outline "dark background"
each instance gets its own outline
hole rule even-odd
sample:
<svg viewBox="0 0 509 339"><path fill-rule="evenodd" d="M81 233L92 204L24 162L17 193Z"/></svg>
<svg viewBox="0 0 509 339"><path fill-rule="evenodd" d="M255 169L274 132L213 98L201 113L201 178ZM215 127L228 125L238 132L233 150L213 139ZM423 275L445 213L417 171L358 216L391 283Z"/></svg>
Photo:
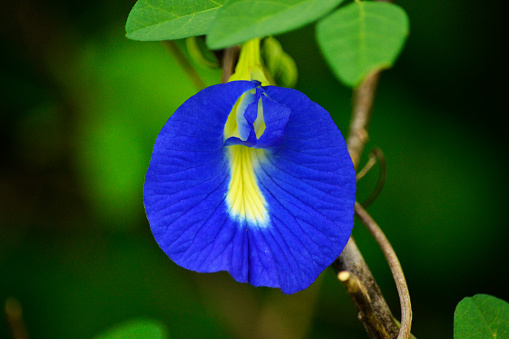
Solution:
<svg viewBox="0 0 509 339"><path fill-rule="evenodd" d="M171 113L196 91L160 43L133 42L124 37L124 22L134 2L118 0L85 2L10 0L3 2L0 17L1 40L0 165L0 305L11 296L20 301L27 330L33 338L90 338L121 322L141 318L153 319L165 325L171 337L274 338L367 338L347 294L328 269L309 289L287 297L275 290L235 283L226 273L202 274L186 271L170 261L155 243L144 215L142 196L143 182L155 137ZM480 1L397 1L410 16L411 35L395 68L382 74L370 129L371 140L366 150L378 145L385 153L388 164L386 185L379 199L368 209L387 234L399 256L409 284L414 313L413 332L419 338L451 338L453 331L453 311L463 297L485 292L509 301L507 270L508 249L507 200L507 55L502 55L502 47L506 45L502 16L506 13L493 4ZM298 88L329 111L345 135L351 110L351 92L333 78L317 49L313 25L278 37L299 68ZM379 249L361 225L355 225L354 234L394 313L399 316L397 293L388 268ZM363 200L372 191L377 175L376 169L359 183L358 199ZM209 85L219 81L218 71L200 71ZM0 337L11 337L3 312L0 318Z"/></svg>

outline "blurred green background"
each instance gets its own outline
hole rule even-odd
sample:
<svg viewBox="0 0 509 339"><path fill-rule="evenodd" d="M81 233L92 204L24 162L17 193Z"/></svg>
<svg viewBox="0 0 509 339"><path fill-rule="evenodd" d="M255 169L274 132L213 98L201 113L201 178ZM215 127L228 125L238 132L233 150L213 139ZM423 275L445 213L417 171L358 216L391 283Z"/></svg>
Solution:
<svg viewBox="0 0 509 339"><path fill-rule="evenodd" d="M0 169L0 305L13 296L20 302L27 330L33 338L92 338L113 326L132 319L151 319L165 326L170 337L269 338L367 338L349 298L330 270L308 289L287 297L275 290L235 283L226 273L199 274L177 267L156 245L144 215L142 195L144 177L155 138L170 114L196 91L161 43L132 42L124 37L124 24L134 1L121 0L76 2L57 0L5 0L0 15L1 42ZM451 338L453 331L453 311L463 297L485 292L509 301L507 270L509 228L505 217L509 184L506 169L507 123L507 82L503 82L507 69L507 56L501 54L504 44L502 11L481 1L401 1L396 2L408 11L412 33L395 68L382 74L370 129L371 140L366 150L378 145L385 153L388 164L386 185L379 199L368 209L383 228L398 253L409 284L414 310L413 334L421 338ZM317 49L313 25L278 37L299 68L298 89L327 109L345 135L351 110L351 91L335 81ZM361 225L355 225L354 235L395 314L399 316L397 293L388 268L379 249ZM358 196L361 201L371 193L377 176L376 169L360 182ZM11 338L4 311L0 317L0 338ZM219 72L200 70L208 85L219 81Z"/></svg>

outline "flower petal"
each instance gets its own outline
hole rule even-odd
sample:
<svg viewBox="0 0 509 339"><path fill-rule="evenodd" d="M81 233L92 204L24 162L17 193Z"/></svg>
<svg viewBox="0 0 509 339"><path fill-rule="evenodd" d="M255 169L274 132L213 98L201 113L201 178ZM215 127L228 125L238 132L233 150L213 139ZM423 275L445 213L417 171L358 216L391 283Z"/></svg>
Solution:
<svg viewBox="0 0 509 339"><path fill-rule="evenodd" d="M264 241L270 253L274 253L272 260L274 272L267 273L262 284L277 284L286 293L293 293L308 286L340 254L349 238L353 224L356 182L354 169L344 140L329 114L321 107L296 90L266 86L265 91L271 100L289 107L291 112L285 131L283 142L262 163L256 173L259 185L268 205L272 227L261 228L257 235L260 241Z"/></svg>
<svg viewBox="0 0 509 339"><path fill-rule="evenodd" d="M231 262L239 259L238 254L242 249L225 248L231 240L244 237L240 232L236 235L234 222L228 219L225 204L225 193L228 187L229 171L223 143L223 129L229 113L242 94L256 87L257 83L245 81L239 81L206 88L186 101L171 117L161 131L156 141L151 160L145 179L144 194L145 209L156 241L169 257L178 264L186 268L203 272L213 272L242 266Z"/></svg>
<svg viewBox="0 0 509 339"><path fill-rule="evenodd" d="M261 93L261 107L266 130L254 141L252 132L257 130L259 108L254 101L245 107L246 130L251 130L249 143L236 137L225 138L225 123L237 100L245 93L260 85L254 82L231 82L205 89L185 102L169 120L158 137L146 178L144 195L146 212L157 242L173 261L186 268L201 272L228 271L238 282L248 282L256 286L279 287L285 293L293 293L308 287L327 266L340 254L348 239L353 225L353 209L355 198L355 173L342 136L327 112L298 91L274 87L257 88L256 93Z"/></svg>
<svg viewBox="0 0 509 339"><path fill-rule="evenodd" d="M263 148L268 148L276 146L282 141L286 125L288 121L291 111L286 105L280 104L272 100L266 96L264 89L257 87L255 99L249 98L250 104L244 105L245 109L244 111L237 110L237 124L239 131L240 137L233 136L228 138L225 142L225 146L236 145L243 145L248 147ZM243 103L247 101L244 94L241 102ZM244 130L244 138L240 130ZM238 118L240 114L243 118Z"/></svg>
<svg viewBox="0 0 509 339"><path fill-rule="evenodd" d="M284 137L286 125L287 124L291 113L291 109L285 105L272 100L265 95L262 95L263 119L266 127L261 137L257 140L256 147L271 147L279 145L282 141Z"/></svg>

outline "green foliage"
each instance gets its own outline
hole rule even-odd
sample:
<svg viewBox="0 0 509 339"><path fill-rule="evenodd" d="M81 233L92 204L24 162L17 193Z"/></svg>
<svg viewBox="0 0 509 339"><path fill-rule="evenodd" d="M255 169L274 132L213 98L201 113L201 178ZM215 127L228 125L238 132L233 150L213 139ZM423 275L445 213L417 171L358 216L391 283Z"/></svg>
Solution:
<svg viewBox="0 0 509 339"><path fill-rule="evenodd" d="M163 339L168 338L165 328L157 322L148 320L133 320L128 322L118 325L110 329L104 333L96 337L95 339Z"/></svg>
<svg viewBox="0 0 509 339"><path fill-rule="evenodd" d="M136 40L172 40L207 34L206 43L209 48L218 49L242 43L251 39L290 31L320 18L340 4L344 0L227 0L161 0L138 0L129 15L126 26L127 37ZM400 52L408 34L408 19L404 11L399 7L390 3L357 1L339 9L331 15L319 22L317 29L317 38L323 53L338 78L348 86L355 87L372 71L391 67ZM293 59L286 53L275 53L278 54L267 63L269 67L274 66L273 75L281 77L277 83L293 85L296 80L296 70ZM199 46L197 40L188 40L188 49L190 54L199 64L215 66L217 61L205 57L207 50ZM265 56L277 50L269 46L265 51Z"/></svg>
<svg viewBox="0 0 509 339"><path fill-rule="evenodd" d="M134 6L129 15L127 20L126 27L127 37L131 39L147 41L170 40L178 39L205 34L216 15L218 9L222 7L224 0L139 0Z"/></svg>
<svg viewBox="0 0 509 339"><path fill-rule="evenodd" d="M454 316L454 339L475 338L495 338L500 339L505 338L509 338L509 303L489 295L479 294L472 297L464 298L457 306Z"/></svg>
<svg viewBox="0 0 509 339"><path fill-rule="evenodd" d="M338 78L345 84L352 87L358 86L368 73L377 70L391 67L400 52L408 34L409 26L408 19L404 11L399 7L390 3L355 1L355 2L338 10L318 23L317 28L317 39L325 57Z"/></svg>
<svg viewBox="0 0 509 339"><path fill-rule="evenodd" d="M317 19L326 14L339 4L343 0L253 0L249 1L239 0L230 0L220 10L207 36L207 44L210 48L217 49L235 45L257 37L261 37L286 32L300 27Z"/></svg>

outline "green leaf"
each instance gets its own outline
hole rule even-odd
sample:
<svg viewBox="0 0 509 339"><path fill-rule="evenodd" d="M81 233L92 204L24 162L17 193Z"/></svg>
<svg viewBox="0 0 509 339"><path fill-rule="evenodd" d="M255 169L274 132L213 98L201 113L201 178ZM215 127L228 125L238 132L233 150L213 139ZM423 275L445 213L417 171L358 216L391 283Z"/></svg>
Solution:
<svg viewBox="0 0 509 339"><path fill-rule="evenodd" d="M207 45L213 49L217 49L226 47L241 43L254 38L277 34L289 31L298 28L316 20L330 11L343 1L340 0L248 0L229 0L220 10L207 36Z"/></svg>
<svg viewBox="0 0 509 339"><path fill-rule="evenodd" d="M126 25L127 38L136 40L149 41L172 40L205 34L217 14L217 10L223 6L224 0L138 0L129 14Z"/></svg>
<svg viewBox="0 0 509 339"><path fill-rule="evenodd" d="M500 339L505 338L509 338L509 303L489 295L479 294L472 297L465 298L457 305L454 317L454 339L470 339L495 338Z"/></svg>
<svg viewBox="0 0 509 339"><path fill-rule="evenodd" d="M339 9L329 16L321 20L317 26L317 39L325 57L338 78L347 85L353 87L358 86L367 75L372 71L391 67L403 46L409 31L409 25L407 16L403 9L391 3L379 2L364 2L357 1Z"/></svg>
<svg viewBox="0 0 509 339"><path fill-rule="evenodd" d="M133 320L116 326L103 333L94 339L164 339L168 338L167 332L165 328L159 323L154 321L148 320Z"/></svg>

